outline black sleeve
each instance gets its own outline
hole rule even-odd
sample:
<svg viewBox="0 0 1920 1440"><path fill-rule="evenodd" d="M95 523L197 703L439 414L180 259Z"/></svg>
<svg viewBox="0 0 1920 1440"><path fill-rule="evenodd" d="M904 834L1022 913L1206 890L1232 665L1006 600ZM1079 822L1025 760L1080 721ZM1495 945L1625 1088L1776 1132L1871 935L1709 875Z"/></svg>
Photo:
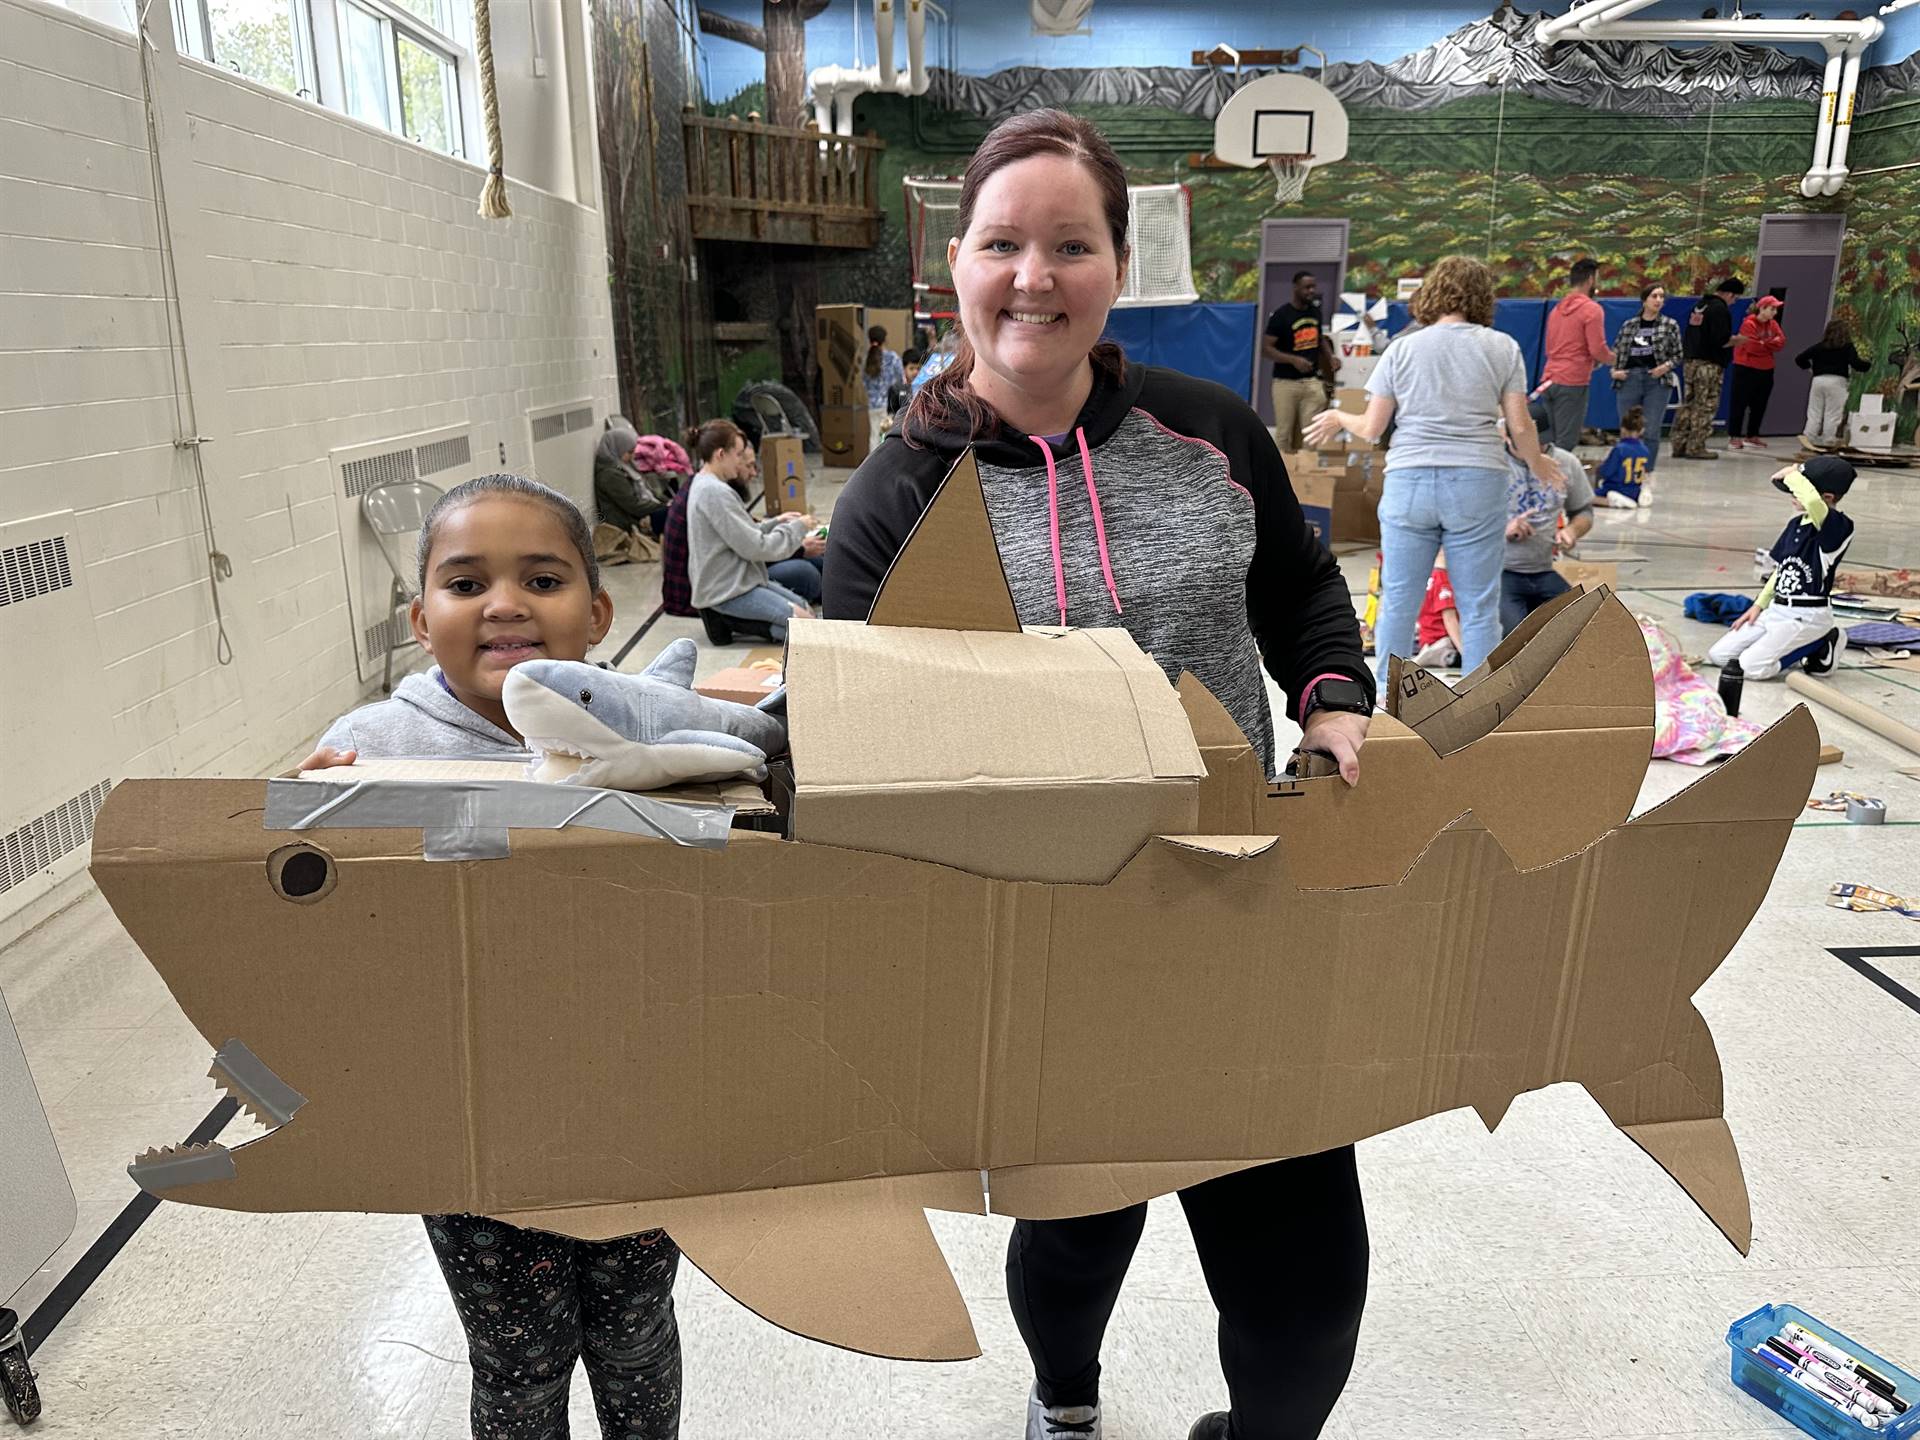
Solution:
<svg viewBox="0 0 1920 1440"><path fill-rule="evenodd" d="M1277 339L1287 332L1288 327L1281 321L1287 307L1282 307L1276 309L1270 316L1264 329L1267 336Z"/></svg>
<svg viewBox="0 0 1920 1440"><path fill-rule="evenodd" d="M1870 369L1870 361L1861 357L1856 347L1849 343L1849 365L1851 369L1864 373Z"/></svg>
<svg viewBox="0 0 1920 1440"><path fill-rule="evenodd" d="M1818 346L1817 341L1815 345L1811 345L1802 350L1795 358L1795 363L1798 368L1811 369L1811 357Z"/></svg>
<svg viewBox="0 0 1920 1440"><path fill-rule="evenodd" d="M833 506L824 565L823 617L865 621L888 570L944 477L947 465L931 450L914 450L903 441L890 438L860 464Z"/></svg>

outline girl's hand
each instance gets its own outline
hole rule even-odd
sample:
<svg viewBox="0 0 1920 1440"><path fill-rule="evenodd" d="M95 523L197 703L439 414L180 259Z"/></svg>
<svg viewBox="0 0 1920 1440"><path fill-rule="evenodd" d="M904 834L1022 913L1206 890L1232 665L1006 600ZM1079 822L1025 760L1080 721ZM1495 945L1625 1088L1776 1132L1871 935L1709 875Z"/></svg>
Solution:
<svg viewBox="0 0 1920 1440"><path fill-rule="evenodd" d="M353 765L357 759L357 750L351 749L339 751L329 747L320 747L296 768L300 772Z"/></svg>
<svg viewBox="0 0 1920 1440"><path fill-rule="evenodd" d="M1342 778L1349 785L1357 784L1359 750L1368 732L1370 717L1342 711L1319 710L1313 713L1305 723L1299 749L1328 755L1338 763Z"/></svg>
<svg viewBox="0 0 1920 1440"><path fill-rule="evenodd" d="M1565 494L1567 479L1557 463L1544 451L1528 461L1528 468L1533 477L1552 487L1556 493Z"/></svg>
<svg viewBox="0 0 1920 1440"><path fill-rule="evenodd" d="M1513 541L1525 540L1531 537L1534 532L1531 524L1523 517L1515 517L1508 522L1505 533L1508 540Z"/></svg>

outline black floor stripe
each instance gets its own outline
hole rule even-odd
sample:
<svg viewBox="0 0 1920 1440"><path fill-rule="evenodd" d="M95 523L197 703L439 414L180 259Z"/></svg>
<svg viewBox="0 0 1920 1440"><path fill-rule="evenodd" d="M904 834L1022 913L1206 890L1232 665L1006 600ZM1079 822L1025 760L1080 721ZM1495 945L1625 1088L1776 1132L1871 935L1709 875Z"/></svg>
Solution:
<svg viewBox="0 0 1920 1440"><path fill-rule="evenodd" d="M1915 1012L1920 1015L1920 996L1868 962L1869 958L1920 957L1920 947L1895 947L1830 948L1829 952L1860 975Z"/></svg>
<svg viewBox="0 0 1920 1440"><path fill-rule="evenodd" d="M21 1326L27 1352L32 1353L39 1347L112 1262L160 1202L158 1198L144 1191L137 1194L108 1226ZM220 1100L186 1140L187 1144L205 1144L215 1139L238 1111L238 1102L230 1096Z"/></svg>
<svg viewBox="0 0 1920 1440"><path fill-rule="evenodd" d="M647 634L657 621L665 614L664 606L657 606L653 612L646 618L618 651L610 663L616 670L629 654Z"/></svg>

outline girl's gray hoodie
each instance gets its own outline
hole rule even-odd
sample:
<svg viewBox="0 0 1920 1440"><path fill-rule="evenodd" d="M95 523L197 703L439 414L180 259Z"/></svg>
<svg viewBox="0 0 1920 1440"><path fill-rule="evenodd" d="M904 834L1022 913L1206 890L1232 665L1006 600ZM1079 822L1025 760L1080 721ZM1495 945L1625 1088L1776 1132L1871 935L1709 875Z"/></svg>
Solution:
<svg viewBox="0 0 1920 1440"><path fill-rule="evenodd" d="M338 750L353 749L368 757L453 758L509 759L526 754L521 742L460 702L446 687L437 666L424 673L405 676L390 698L357 709L333 723L318 744Z"/></svg>

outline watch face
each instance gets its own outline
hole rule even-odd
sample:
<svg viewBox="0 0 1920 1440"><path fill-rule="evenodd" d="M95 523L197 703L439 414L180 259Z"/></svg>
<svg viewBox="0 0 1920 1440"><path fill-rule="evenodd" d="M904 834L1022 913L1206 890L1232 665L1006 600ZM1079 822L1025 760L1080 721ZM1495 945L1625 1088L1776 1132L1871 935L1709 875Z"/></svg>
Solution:
<svg viewBox="0 0 1920 1440"><path fill-rule="evenodd" d="M1370 710L1365 691L1356 681L1328 679L1321 682L1314 690L1312 696L1312 708L1361 713L1365 713Z"/></svg>

